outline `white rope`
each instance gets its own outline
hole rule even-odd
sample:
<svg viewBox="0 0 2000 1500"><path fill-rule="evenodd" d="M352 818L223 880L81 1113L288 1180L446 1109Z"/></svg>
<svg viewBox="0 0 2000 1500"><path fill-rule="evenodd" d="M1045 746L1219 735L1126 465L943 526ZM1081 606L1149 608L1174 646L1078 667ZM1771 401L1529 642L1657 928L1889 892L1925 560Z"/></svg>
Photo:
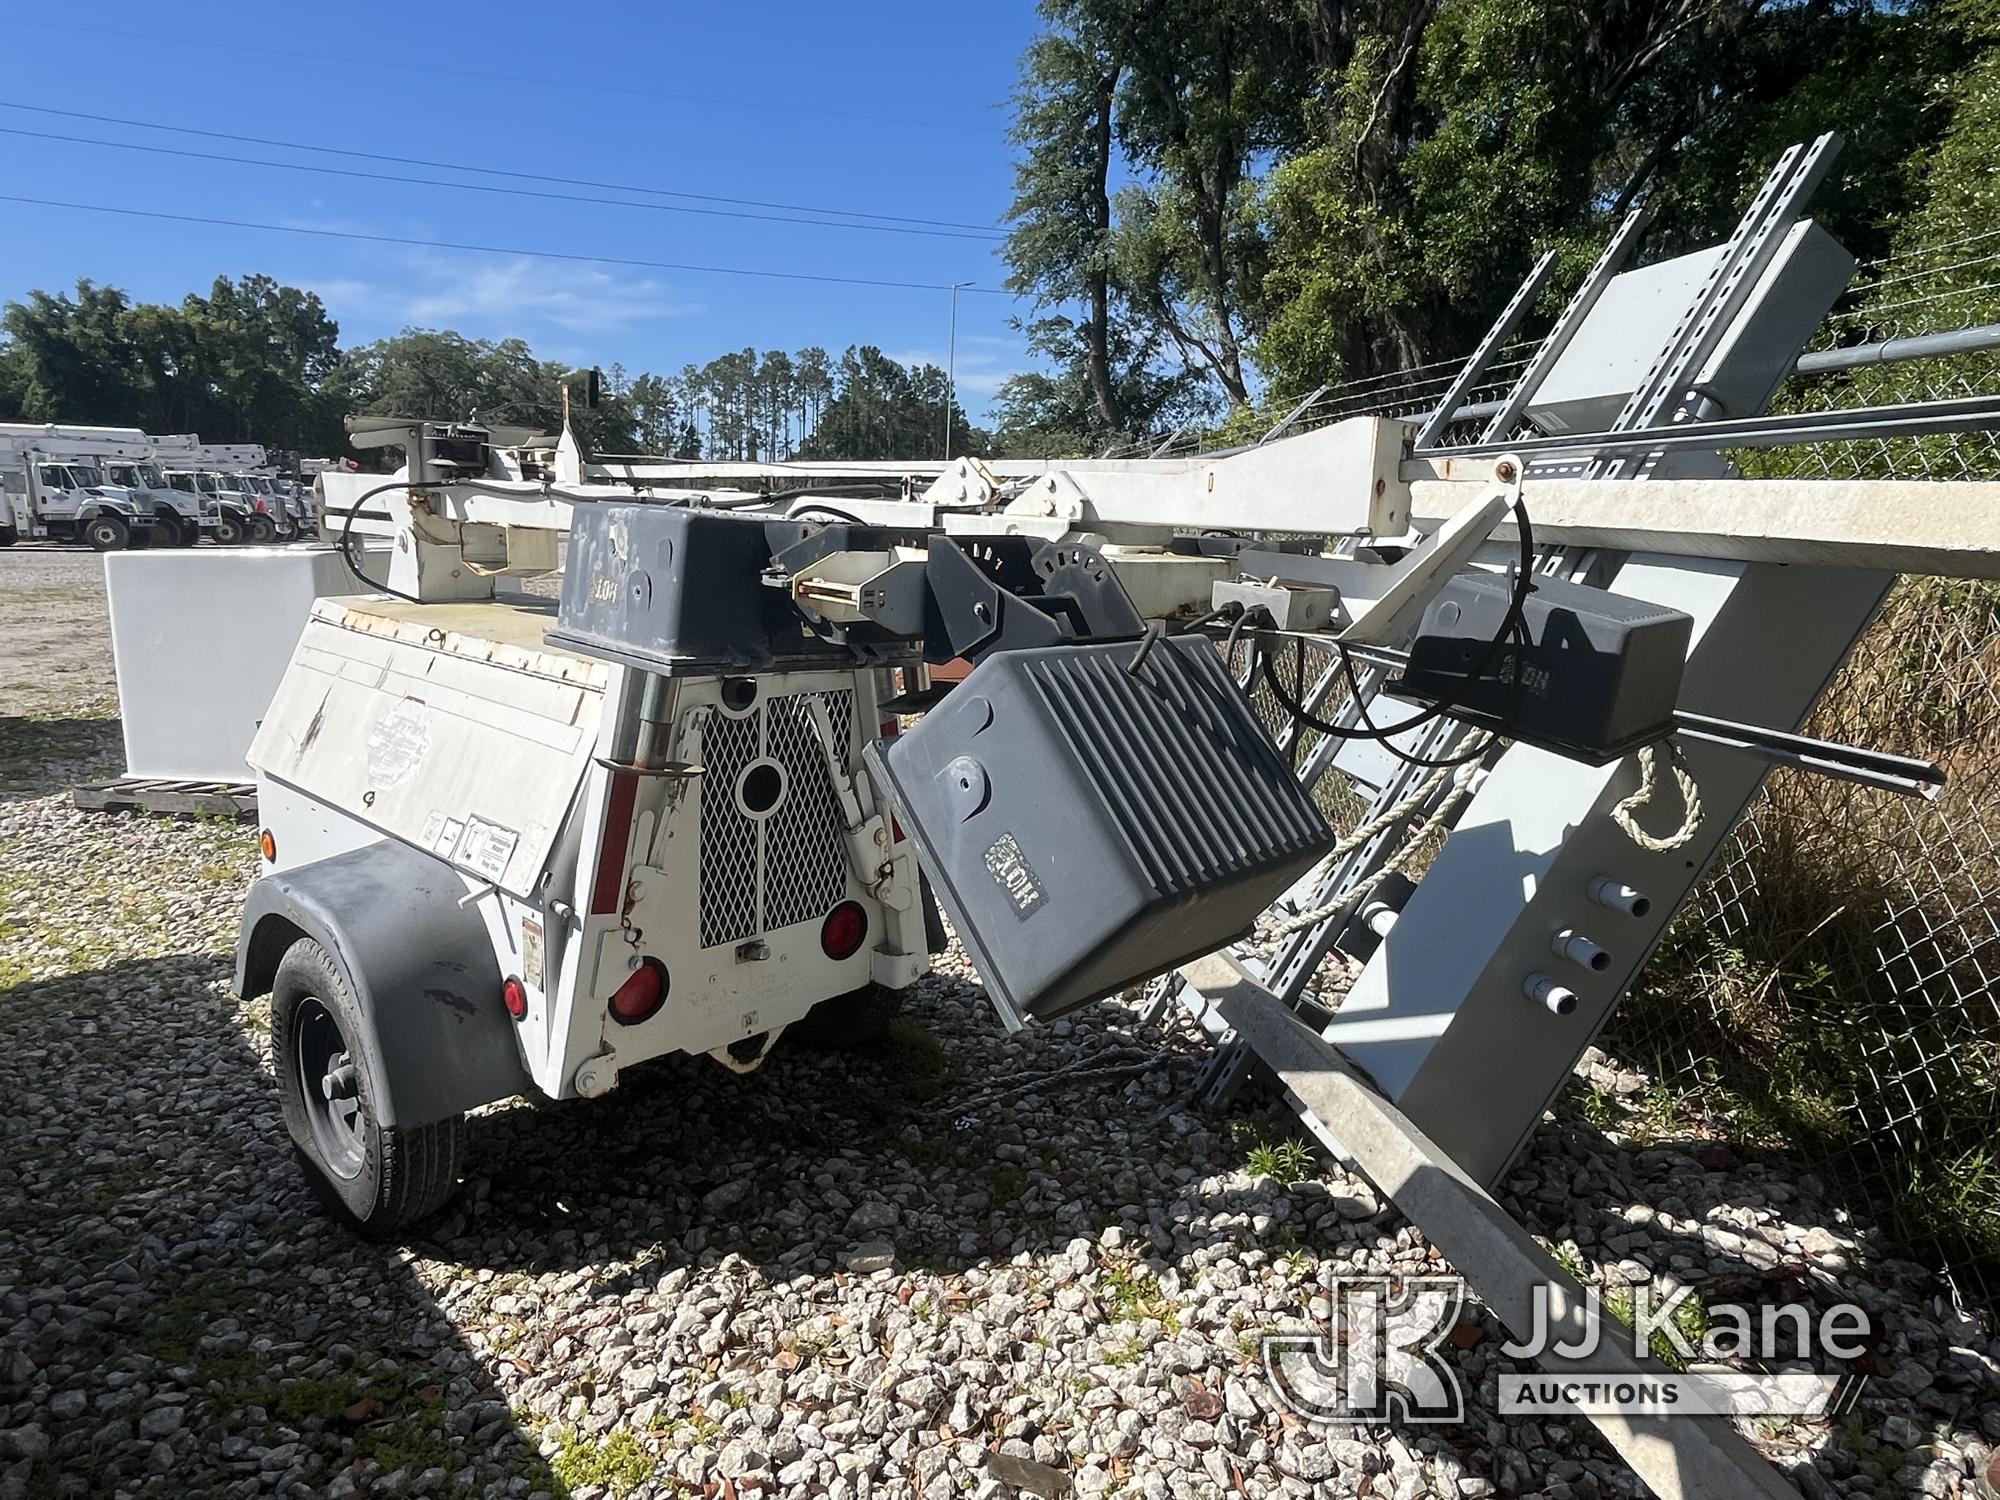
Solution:
<svg viewBox="0 0 2000 1500"><path fill-rule="evenodd" d="M1703 811L1696 783L1678 746L1668 742L1668 757L1683 805L1683 821L1675 832L1662 838L1649 833L1639 825L1635 814L1654 803L1659 789L1659 745L1645 745L1638 752L1641 775L1640 787L1611 809L1610 816L1632 841L1641 848L1656 853L1670 852L1687 844L1701 828Z"/></svg>
<svg viewBox="0 0 2000 1500"><path fill-rule="evenodd" d="M1353 831L1330 851L1326 861L1337 861L1388 826L1415 811L1456 769L1452 790L1430 818L1433 823L1445 822L1466 798L1483 759L1476 756L1459 767L1439 767L1398 805ZM1325 904L1277 922L1275 931L1282 937L1348 913L1389 876L1402 871L1413 860L1422 842L1410 837L1402 848L1377 870Z"/></svg>

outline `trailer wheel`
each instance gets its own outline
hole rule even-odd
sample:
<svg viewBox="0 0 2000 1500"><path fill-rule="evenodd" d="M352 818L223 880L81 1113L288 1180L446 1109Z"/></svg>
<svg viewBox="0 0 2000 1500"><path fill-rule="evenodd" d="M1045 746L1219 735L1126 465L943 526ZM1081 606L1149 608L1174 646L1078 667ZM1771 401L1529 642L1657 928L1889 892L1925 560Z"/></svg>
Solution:
<svg viewBox="0 0 2000 1500"><path fill-rule="evenodd" d="M873 983L827 1000L813 1007L802 1019L787 1028L786 1037L825 1051L876 1048L887 1040L891 1024L901 1011L908 992Z"/></svg>
<svg viewBox="0 0 2000 1500"><path fill-rule="evenodd" d="M123 549L130 544L130 530L121 518L111 515L98 515L84 523L84 538L93 549L100 552Z"/></svg>
<svg viewBox="0 0 2000 1500"><path fill-rule="evenodd" d="M264 545L271 543L275 539L276 531L274 522L266 515L258 514L249 517L245 524L250 541L255 544Z"/></svg>
<svg viewBox="0 0 2000 1500"><path fill-rule="evenodd" d="M245 530L241 520L232 513L224 512L218 516L214 532L214 539L218 545L231 546L241 544L245 539Z"/></svg>
<svg viewBox="0 0 2000 1500"><path fill-rule="evenodd" d="M378 1084L366 1049L360 1044L364 1031L346 979L320 943L302 938L288 949L273 978L271 1029L274 1065L286 1127L316 1189L334 1210L364 1234L388 1235L438 1210L455 1189L460 1151L462 1114L415 1128L385 1129L377 1113Z"/></svg>

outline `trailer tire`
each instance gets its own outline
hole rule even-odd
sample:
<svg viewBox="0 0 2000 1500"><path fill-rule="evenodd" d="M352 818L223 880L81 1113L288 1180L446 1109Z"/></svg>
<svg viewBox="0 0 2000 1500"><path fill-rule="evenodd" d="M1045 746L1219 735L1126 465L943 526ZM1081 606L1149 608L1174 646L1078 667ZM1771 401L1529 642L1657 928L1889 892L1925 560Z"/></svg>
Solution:
<svg viewBox="0 0 2000 1500"><path fill-rule="evenodd" d="M218 515L214 531L214 539L218 545L233 546L244 542L246 533L242 521L232 514L225 512Z"/></svg>
<svg viewBox="0 0 2000 1500"><path fill-rule="evenodd" d="M90 518L82 524L83 538L95 550L101 552L124 549L130 545L131 533L123 520L113 515L98 515Z"/></svg>
<svg viewBox="0 0 2000 1500"><path fill-rule="evenodd" d="M888 1040L891 1025L901 1012L909 991L872 983L814 1005L804 1018L787 1028L787 1037L819 1050L866 1050L879 1047Z"/></svg>
<svg viewBox="0 0 2000 1500"><path fill-rule="evenodd" d="M375 1104L380 1092L368 1033L341 968L317 941L302 937L286 951L273 980L271 1032L274 1066L286 1128L316 1190L336 1213L365 1235L387 1236L437 1211L453 1193L458 1179L463 1115L407 1129L382 1127Z"/></svg>

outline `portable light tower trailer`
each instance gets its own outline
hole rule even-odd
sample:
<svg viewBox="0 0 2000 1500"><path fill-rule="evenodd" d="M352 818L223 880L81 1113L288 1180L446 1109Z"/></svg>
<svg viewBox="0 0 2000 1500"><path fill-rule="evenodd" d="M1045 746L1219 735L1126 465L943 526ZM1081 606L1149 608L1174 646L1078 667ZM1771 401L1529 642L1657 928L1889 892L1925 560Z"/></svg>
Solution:
<svg viewBox="0 0 2000 1500"><path fill-rule="evenodd" d="M265 869L245 910L242 993L271 991L287 1127L340 1205L365 1227L391 1228L435 1206L455 1178L459 1116L470 1107L531 1090L559 1098L603 1094L632 1063L668 1052L708 1052L735 1069L756 1067L785 1028L837 998L866 1025L928 966L931 944L910 849L894 839L860 763L863 749L897 728L888 704L911 649L860 664L794 628L783 649L686 656L671 672L645 673L544 640L557 615L553 601L492 597L492 578L548 570L571 506L631 498L629 488L580 485L558 500L530 484L483 481L465 494L508 508L509 555L466 542L435 557L421 501L376 476L324 472L329 515L379 505L395 519L362 524L400 536L386 583L434 604L387 598L321 600L253 745ZM478 437L439 439L419 426L409 433L413 485L453 460L484 476L494 459Z"/></svg>
<svg viewBox="0 0 2000 1500"><path fill-rule="evenodd" d="M545 483L508 479L479 429L408 426L409 465L392 481L323 475L329 526L394 539L384 598L321 603L251 752L267 812L266 872L245 904L238 992L273 992L274 1042L289 1131L335 1199L371 1229L406 1223L448 1191L460 1110L531 1087L560 1096L601 1094L632 1061L683 1049L754 1067L784 1026L855 978L907 984L926 964L922 866L1008 1025L1053 1015L1164 972L1158 1005L1181 1004L1217 1043L1214 1098L1254 1055L1276 1070L1307 1125L1388 1191L1520 1335L1534 1284L1554 1283L1562 1348L1599 1314L1488 1193L1774 762L1921 794L1935 768L1795 734L1896 572L2000 577L2000 485L1737 480L1719 454L1731 448L2000 427L2000 400L1950 401L1766 419L1761 410L1853 268L1797 210L1831 158L1826 141L1788 152L1727 245L1624 278L1622 228L1476 448L1445 451L1436 438L1540 288L1524 286L1431 421L1352 420L1234 454L1188 460L908 465L901 497L843 500L827 525L807 497L754 503L658 487L692 475L671 463L586 463L566 433ZM1660 1494L1775 1495L1778 1482L1723 1421L1594 1418ZM1338 648L1351 700L1332 669L1285 708L1324 734L1293 777L1209 643L1225 624L1256 664L1296 637ZM1373 799L1356 833L1336 843L1303 794L1335 768ZM493 599L493 578L552 569L559 530L572 534L560 607ZM1335 943L1364 958L1354 991L1329 1017L1301 983ZM797 870L841 850L841 887L773 908L773 856ZM1422 880L1387 881L1416 822L1449 832ZM1636 828L1649 786L1672 778L1688 791L1678 830ZM976 663L941 702L925 694L919 655ZM1286 941L1262 953L1237 942L1271 904ZM764 482L797 472L774 464L701 476ZM902 705L930 710L900 736L877 718ZM1365 713L1387 696L1399 722L1376 730ZM853 693L845 733L828 698Z"/></svg>

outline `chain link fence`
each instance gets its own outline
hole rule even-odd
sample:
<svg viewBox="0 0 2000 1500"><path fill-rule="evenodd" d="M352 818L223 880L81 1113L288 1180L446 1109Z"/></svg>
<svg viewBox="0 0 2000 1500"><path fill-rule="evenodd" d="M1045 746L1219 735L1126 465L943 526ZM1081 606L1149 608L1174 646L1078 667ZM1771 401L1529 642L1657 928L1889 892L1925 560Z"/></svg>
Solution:
<svg viewBox="0 0 2000 1500"><path fill-rule="evenodd" d="M1654 1079L1647 1114L1663 1126L1786 1151L1887 1229L1894 1249L1938 1270L1965 1307L2000 1316L2000 585L1902 579L1806 727L1808 733L1937 760L1951 779L1936 802L1921 802L1779 767L1602 1038L1605 1048ZM2000 393L2000 230L1867 265L1813 347L1849 350L1838 369L1793 374L1773 410L1792 412ZM1460 362L1444 362L1260 405L1219 433L1158 435L1126 452L1218 451L1361 414L1421 417L1440 401ZM1824 444L1735 455L1746 474L1827 478L2000 479L2000 435L1968 435ZM1486 416L1533 353L1534 339L1502 349L1483 388L1468 393L1445 442L1478 441ZM1910 339L1963 332L1951 354L1909 360ZM1275 733L1286 716L1260 692L1252 700ZM1324 805L1342 798L1339 776L1317 789Z"/></svg>
<svg viewBox="0 0 2000 1500"><path fill-rule="evenodd" d="M2000 585L1936 579L1902 579L1819 706L1807 732L1937 760L1951 778L1936 802L1919 802L1779 768L1617 1018L1610 1046L1651 1071L1684 1111L1710 1115L1741 1138L1786 1147L1881 1218L1900 1249L1940 1271L1967 1308L2000 1313ZM1884 362L1792 376L1773 408L1787 412L1988 395L2000 390L2000 349L1976 347L2000 315L2000 236L1913 250L1869 267L1824 328L1815 348L1863 347L1891 356ZM1737 455L1745 473L1829 479L2000 480L2000 434L1823 444ZM1971 331L1959 353L1897 360L1915 339Z"/></svg>

